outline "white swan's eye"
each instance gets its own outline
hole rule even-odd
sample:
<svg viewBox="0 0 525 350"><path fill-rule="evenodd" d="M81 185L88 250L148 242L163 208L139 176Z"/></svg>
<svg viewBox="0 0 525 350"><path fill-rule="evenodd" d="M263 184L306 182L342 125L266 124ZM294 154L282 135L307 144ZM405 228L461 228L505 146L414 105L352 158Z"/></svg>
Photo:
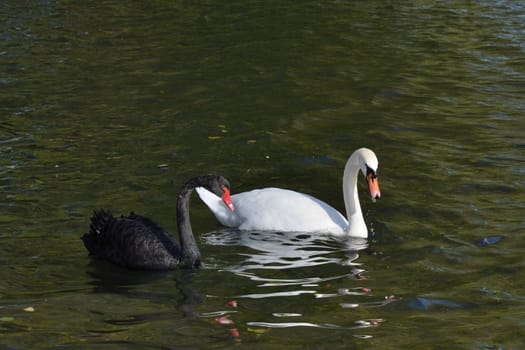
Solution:
<svg viewBox="0 0 525 350"><path fill-rule="evenodd" d="M366 176L367 178L370 174L371 176L372 180L373 179L377 178L377 172L371 168L367 165L366 166Z"/></svg>

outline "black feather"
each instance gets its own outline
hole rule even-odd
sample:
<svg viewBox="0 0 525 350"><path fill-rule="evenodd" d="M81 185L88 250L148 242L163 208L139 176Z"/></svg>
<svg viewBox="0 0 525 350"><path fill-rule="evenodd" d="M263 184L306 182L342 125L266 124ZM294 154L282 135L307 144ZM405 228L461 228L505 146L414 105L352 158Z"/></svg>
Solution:
<svg viewBox="0 0 525 350"><path fill-rule="evenodd" d="M180 244L172 234L158 223L150 219L131 212L129 216L122 216L116 219L111 212L103 209L94 211L91 222L89 231L81 237L84 244L90 255L102 258L123 267L137 269L158 270L173 269L177 267L200 267L200 253L194 239L189 222L189 211L188 207L190 194L195 187L203 186L222 197L224 187L229 187L227 180L217 175L206 175L190 179L182 188L177 205L177 220L181 242Z"/></svg>

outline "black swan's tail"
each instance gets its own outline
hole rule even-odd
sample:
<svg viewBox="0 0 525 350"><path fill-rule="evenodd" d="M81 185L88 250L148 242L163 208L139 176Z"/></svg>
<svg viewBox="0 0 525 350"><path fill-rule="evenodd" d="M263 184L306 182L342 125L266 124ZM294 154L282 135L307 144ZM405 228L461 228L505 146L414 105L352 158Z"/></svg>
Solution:
<svg viewBox="0 0 525 350"><path fill-rule="evenodd" d="M101 209L93 212L89 231L81 237L84 244L90 255L105 259L120 266L137 269L158 270L171 269L179 266L182 253L179 244L175 238L159 224L132 212L129 216L114 217L110 211Z"/></svg>
<svg viewBox="0 0 525 350"><path fill-rule="evenodd" d="M87 250L89 251L90 255L98 255L101 245L104 240L104 235L108 229L111 222L115 220L115 219L111 212L103 209L95 210L91 219L90 230L81 237Z"/></svg>

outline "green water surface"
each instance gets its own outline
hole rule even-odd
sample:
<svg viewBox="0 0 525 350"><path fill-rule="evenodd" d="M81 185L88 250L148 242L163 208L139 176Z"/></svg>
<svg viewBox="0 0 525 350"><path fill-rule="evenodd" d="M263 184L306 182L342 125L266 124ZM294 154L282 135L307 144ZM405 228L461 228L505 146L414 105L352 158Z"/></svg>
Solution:
<svg viewBox="0 0 525 350"><path fill-rule="evenodd" d="M12 349L159 349L199 348L294 349L519 349L525 346L524 240L525 166L525 5L520 1L301 1L127 1L6 1L0 5L0 278L0 347ZM265 186L285 187L312 194L344 212L340 180L345 162L353 150L366 145L378 154L382 197L376 204L367 199L364 181L360 182L361 202L370 231L370 241L342 240L315 234L240 232L221 228L207 208L195 197L191 205L192 223L205 263L202 270L149 273L125 270L89 258L79 238L88 228L91 211L104 206L119 214L134 211L153 218L175 231L175 203L180 185L192 175L214 172L229 178L234 193Z"/></svg>

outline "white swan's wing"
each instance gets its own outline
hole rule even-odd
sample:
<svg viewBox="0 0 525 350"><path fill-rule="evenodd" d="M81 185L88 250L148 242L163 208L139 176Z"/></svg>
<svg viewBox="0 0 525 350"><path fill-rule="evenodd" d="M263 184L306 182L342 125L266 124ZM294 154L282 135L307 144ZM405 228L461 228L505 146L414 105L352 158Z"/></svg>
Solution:
<svg viewBox="0 0 525 350"><path fill-rule="evenodd" d="M232 202L235 208L234 212L230 211L219 197L202 187L197 187L196 191L201 199L210 209L222 225L230 227L237 227L242 230L278 231L287 232L320 232L341 235L346 233L348 226L348 222L341 213L326 203L309 195L289 190L276 188L264 188L241 193L231 196Z"/></svg>
<svg viewBox="0 0 525 350"><path fill-rule="evenodd" d="M198 194L201 199L215 215L217 219L222 225L230 227L238 227L240 224L238 216L227 207L220 197L209 191L203 187L198 187L194 190L196 190Z"/></svg>
<svg viewBox="0 0 525 350"><path fill-rule="evenodd" d="M263 230L293 232L321 232L344 235L349 224L342 214L328 204L309 195L289 190L276 188L265 188L241 193L232 196L232 201L235 207L235 214L239 219L240 224L239 228L246 230Z"/></svg>

